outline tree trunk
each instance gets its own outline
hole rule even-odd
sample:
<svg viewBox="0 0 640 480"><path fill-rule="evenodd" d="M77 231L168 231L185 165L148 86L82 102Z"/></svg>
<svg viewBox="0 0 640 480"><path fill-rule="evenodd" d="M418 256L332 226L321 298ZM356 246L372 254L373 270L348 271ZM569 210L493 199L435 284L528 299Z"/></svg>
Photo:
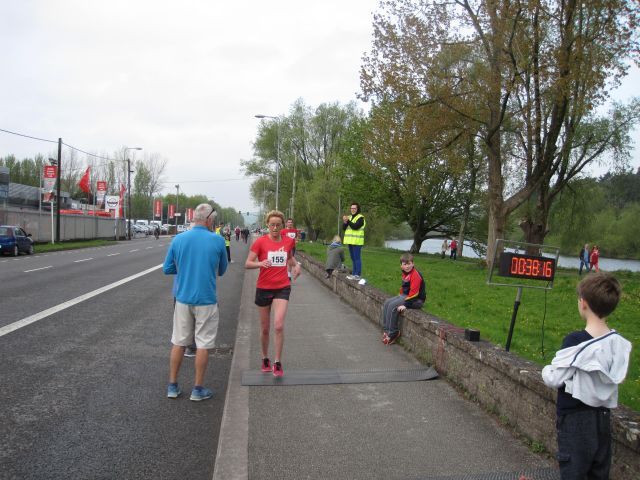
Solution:
<svg viewBox="0 0 640 480"><path fill-rule="evenodd" d="M548 183L543 182L538 190L535 212L529 214L520 221L519 225L524 233L526 242L531 244L542 245L546 236L549 232L548 225L549 208L550 204ZM533 255L540 255L539 249L535 247L527 247L527 253Z"/></svg>

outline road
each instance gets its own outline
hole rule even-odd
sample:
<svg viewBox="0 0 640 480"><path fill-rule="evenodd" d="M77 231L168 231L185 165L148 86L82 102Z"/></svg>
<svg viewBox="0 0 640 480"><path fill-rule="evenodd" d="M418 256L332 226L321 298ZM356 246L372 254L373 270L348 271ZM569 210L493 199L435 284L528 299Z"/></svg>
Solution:
<svg viewBox="0 0 640 480"><path fill-rule="evenodd" d="M218 290L221 321L216 350L212 352L205 383L218 393L210 402L190 402L186 396L170 401L166 396L172 314L171 277L163 275L160 267L171 239L150 237L105 247L0 259L0 274L3 280L0 301L0 367L2 383L0 409L0 479L173 479L177 478L208 479L212 477L237 320L244 273L243 265L247 247L242 243L232 242L232 257L235 261L218 283ZM191 387L193 374L192 359L185 359L180 378L184 391ZM19 322L26 319L33 322L22 326Z"/></svg>

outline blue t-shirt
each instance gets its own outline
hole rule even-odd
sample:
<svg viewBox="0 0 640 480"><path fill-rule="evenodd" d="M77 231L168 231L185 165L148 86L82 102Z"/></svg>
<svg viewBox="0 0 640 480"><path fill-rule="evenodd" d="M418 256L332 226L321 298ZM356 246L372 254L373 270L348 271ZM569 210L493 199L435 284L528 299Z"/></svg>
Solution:
<svg viewBox="0 0 640 480"><path fill-rule="evenodd" d="M219 235L213 233L203 226L194 226L189 230L176 236L169 247L163 266L163 273L168 274L177 274L174 284L173 292L178 302L189 305L211 305L217 303L216 288L216 275L222 276L226 271L228 264L224 239Z"/></svg>

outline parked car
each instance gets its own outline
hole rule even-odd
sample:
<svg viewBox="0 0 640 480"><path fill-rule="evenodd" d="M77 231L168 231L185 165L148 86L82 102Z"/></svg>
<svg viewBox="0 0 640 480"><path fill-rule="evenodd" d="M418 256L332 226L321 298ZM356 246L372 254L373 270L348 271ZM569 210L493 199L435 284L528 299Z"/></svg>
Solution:
<svg viewBox="0 0 640 480"><path fill-rule="evenodd" d="M30 255L34 253L33 241L30 234L27 234L20 226L1 225L0 228L0 254L8 253L14 256L18 256L20 252L22 252Z"/></svg>
<svg viewBox="0 0 640 480"><path fill-rule="evenodd" d="M169 233L169 229L170 225L168 224L162 224L161 229L161 233L163 234L167 234Z"/></svg>

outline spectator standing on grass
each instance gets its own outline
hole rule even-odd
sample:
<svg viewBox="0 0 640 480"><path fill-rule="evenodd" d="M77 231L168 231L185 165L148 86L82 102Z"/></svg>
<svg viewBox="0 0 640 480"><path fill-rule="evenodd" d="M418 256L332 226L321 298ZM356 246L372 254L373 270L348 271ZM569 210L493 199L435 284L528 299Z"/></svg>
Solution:
<svg viewBox="0 0 640 480"><path fill-rule="evenodd" d="M617 407L618 385L623 382L627 372L632 344L607 326L607 317L615 310L621 295L621 286L616 278L607 273L595 273L582 280L577 287L579 314L586 324L583 330L572 332L564 338L561 349L556 354L551 364L544 367L542 377L547 386L558 389L556 426L558 449L557 456L562 480L602 480L609 479L612 451L610 416L610 409Z"/></svg>
<svg viewBox="0 0 640 480"><path fill-rule="evenodd" d="M580 251L579 256L580 264L579 271L579 275L583 274L582 273L583 267L587 269L586 270L587 274L590 270L589 258L590 254L588 244L587 245L586 243Z"/></svg>
<svg viewBox="0 0 640 480"><path fill-rule="evenodd" d="M327 249L327 257L325 266L326 274L326 278L330 278L334 270L341 268L345 258L344 251L340 236L337 235L333 237L332 242Z"/></svg>
<svg viewBox="0 0 640 480"><path fill-rule="evenodd" d="M456 260L457 258L457 248L458 244L455 238L451 240L450 245L450 259Z"/></svg>
<svg viewBox="0 0 640 480"><path fill-rule="evenodd" d="M214 224L213 208L207 204L199 204L195 210L191 229L175 237L168 250L163 266L163 273L177 276L174 283L175 303L173 322L172 345L170 357L169 380L167 391L167 398L177 398L181 393L178 383L178 375L186 347L195 342L197 348L195 360L195 377L190 399L194 401L201 401L211 398L215 392L203 386L210 349L214 348L219 320L216 290L216 275L222 276L227 268L227 259L225 253L224 240L210 231Z"/></svg>
<svg viewBox="0 0 640 480"><path fill-rule="evenodd" d="M446 254L447 249L448 251L449 246L447 238L444 238L443 242L441 246L441 258L444 259Z"/></svg>
<svg viewBox="0 0 640 480"><path fill-rule="evenodd" d="M596 269L594 270L599 273L599 247L596 245L594 245L591 251L589 259L590 263L590 270Z"/></svg>
<svg viewBox="0 0 640 480"><path fill-rule="evenodd" d="M345 277L350 280L360 280L362 267L361 252L364 242L366 223L365 217L360 212L360 204L353 202L350 207L351 215L343 215L344 244L348 246L352 264L352 274Z"/></svg>
<svg viewBox="0 0 640 480"><path fill-rule="evenodd" d="M398 325L398 315L408 308L413 309L421 309L426 299L426 286L423 277L415 267L413 254L405 253L400 257L400 264L402 272L402 283L399 295L388 299L384 303L382 315L383 329L383 333L382 342L387 345L395 343L401 334Z"/></svg>

